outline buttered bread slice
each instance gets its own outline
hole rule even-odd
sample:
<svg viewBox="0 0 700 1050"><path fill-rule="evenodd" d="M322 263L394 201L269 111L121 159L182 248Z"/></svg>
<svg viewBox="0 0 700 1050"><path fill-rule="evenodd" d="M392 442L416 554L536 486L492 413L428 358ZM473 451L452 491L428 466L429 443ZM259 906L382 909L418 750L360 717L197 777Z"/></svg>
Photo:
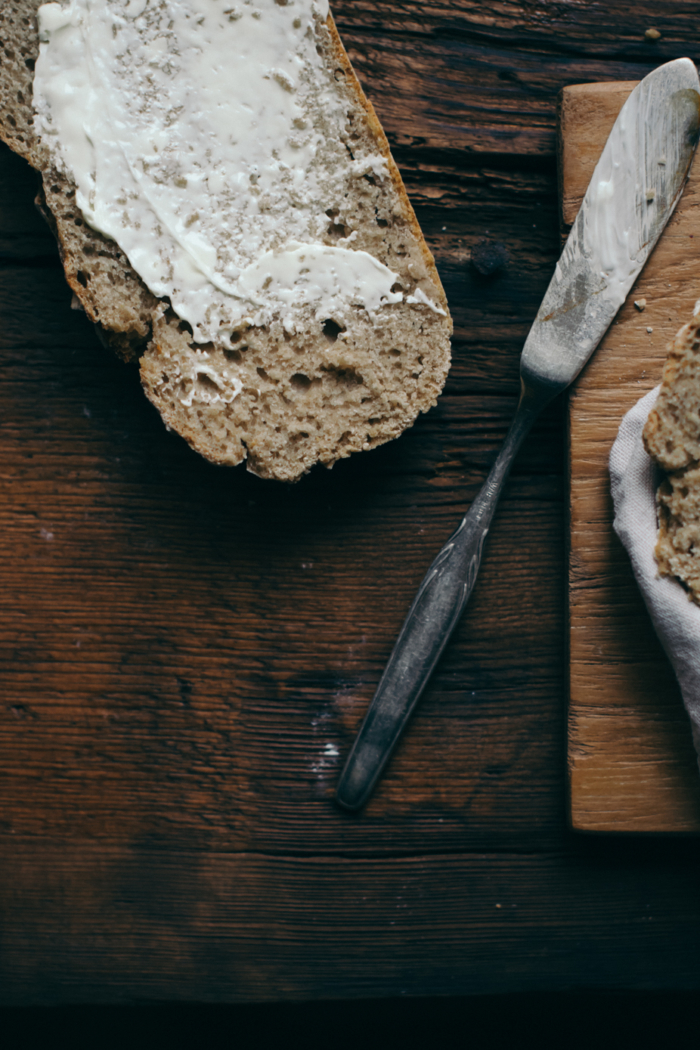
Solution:
<svg viewBox="0 0 700 1050"><path fill-rule="evenodd" d="M167 423L208 459L225 465L242 462L261 476L295 481L316 462L327 464L397 436L435 402L448 373L451 326L445 295L377 118L359 86L324 0L71 0L41 5L34 0L6 0L0 9L0 32L8 59L0 67L0 135L42 173L46 213L57 236L68 281L86 312L122 357L139 359L144 389Z"/></svg>

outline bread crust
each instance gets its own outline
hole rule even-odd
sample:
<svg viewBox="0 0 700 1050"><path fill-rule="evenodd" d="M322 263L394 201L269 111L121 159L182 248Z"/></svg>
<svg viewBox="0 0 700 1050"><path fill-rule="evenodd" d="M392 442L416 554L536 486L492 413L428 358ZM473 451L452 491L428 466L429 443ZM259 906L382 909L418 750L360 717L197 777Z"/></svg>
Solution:
<svg viewBox="0 0 700 1050"><path fill-rule="evenodd" d="M337 59L344 70L360 104L364 108L370 128L387 163L390 175L397 193L404 206L413 232L420 246L426 266L438 292L440 305L448 312L448 302L431 252L424 237L406 190L400 173L391 153L389 142L372 104L365 94L340 37L332 15L328 14L327 24Z"/></svg>
<svg viewBox="0 0 700 1050"><path fill-rule="evenodd" d="M41 0L6 0L0 11L0 34L11 57L0 66L0 137L42 174L38 203L56 236L68 284L104 340L125 360L138 360L143 388L166 422L196 450L214 463L234 465L247 459L248 468L263 477L295 481L319 461L329 466L352 452L373 447L395 437L435 403L449 369L451 324L445 293L379 121L360 85L331 17L316 26L319 51L333 73L347 108L346 147L352 158L355 145L383 156L390 178L381 180L365 175L352 182L352 206L330 219L328 244L352 228L355 248L367 250L396 273L407 296L419 289L441 312L422 306L382 307L381 324L359 313L346 332L330 321L291 338L279 324L241 332L230 347L207 346L208 362L223 375L235 370L244 389L228 403L208 399L195 365L202 348L194 343L187 325L149 291L116 243L87 227L75 202L75 187L70 178L56 168L33 130L32 79L39 48L36 12Z"/></svg>

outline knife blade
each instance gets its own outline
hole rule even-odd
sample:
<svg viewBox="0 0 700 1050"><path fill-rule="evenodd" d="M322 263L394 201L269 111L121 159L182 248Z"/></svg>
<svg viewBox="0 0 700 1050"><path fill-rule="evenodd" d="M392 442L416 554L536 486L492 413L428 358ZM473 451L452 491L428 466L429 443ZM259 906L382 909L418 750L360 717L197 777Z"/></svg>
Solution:
<svg viewBox="0 0 700 1050"><path fill-rule="evenodd" d="M490 474L461 523L433 561L410 608L372 702L349 755L336 792L336 801L349 811L361 808L371 794L455 627L474 586L493 513L515 455L541 410L575 379L599 343L630 290L674 210L686 181L700 132L700 82L693 62L683 57L657 68L637 85L621 109L600 158L521 355L521 394L514 420Z"/></svg>

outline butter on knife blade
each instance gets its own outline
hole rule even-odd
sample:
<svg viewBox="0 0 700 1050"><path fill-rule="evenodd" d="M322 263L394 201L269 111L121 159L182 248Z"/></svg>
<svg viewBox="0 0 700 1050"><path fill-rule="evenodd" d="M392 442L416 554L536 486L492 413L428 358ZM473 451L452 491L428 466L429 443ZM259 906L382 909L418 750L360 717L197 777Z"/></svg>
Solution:
<svg viewBox="0 0 700 1050"><path fill-rule="evenodd" d="M700 125L700 84L694 64L686 57L661 66L641 81L628 97L612 129L523 350L521 367L548 367L553 379L568 385L583 367L626 297L670 217L682 193L694 153Z"/></svg>

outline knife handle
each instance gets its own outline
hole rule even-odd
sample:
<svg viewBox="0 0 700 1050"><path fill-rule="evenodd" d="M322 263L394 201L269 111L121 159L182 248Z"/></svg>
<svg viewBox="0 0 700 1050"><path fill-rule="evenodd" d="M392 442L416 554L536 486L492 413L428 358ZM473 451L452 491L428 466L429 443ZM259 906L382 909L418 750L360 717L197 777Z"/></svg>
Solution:
<svg viewBox="0 0 700 1050"><path fill-rule="evenodd" d="M367 801L406 725L456 625L473 589L480 565L484 542L501 492L513 459L542 406L523 396L505 442L487 479L460 525L438 554L423 580L411 606L369 709L346 762L336 793L336 800L344 809L357 810Z"/></svg>

